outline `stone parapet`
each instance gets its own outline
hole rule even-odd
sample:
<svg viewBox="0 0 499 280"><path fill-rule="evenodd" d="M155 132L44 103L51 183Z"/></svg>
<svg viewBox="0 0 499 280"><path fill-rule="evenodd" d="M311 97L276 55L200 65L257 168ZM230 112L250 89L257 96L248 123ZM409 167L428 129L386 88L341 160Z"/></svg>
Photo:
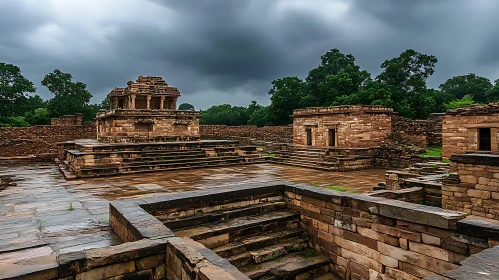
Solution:
<svg viewBox="0 0 499 280"><path fill-rule="evenodd" d="M311 107L303 109L296 109L293 113L293 117L298 116L320 115L327 114L334 114L357 113L377 113L392 114L396 114L391 107L380 106L376 105L341 105L343 106L321 107Z"/></svg>

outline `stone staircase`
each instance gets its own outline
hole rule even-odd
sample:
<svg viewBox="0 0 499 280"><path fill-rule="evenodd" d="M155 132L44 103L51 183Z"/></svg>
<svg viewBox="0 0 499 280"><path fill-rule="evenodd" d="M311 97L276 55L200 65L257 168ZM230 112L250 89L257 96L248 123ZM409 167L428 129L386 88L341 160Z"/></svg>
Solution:
<svg viewBox="0 0 499 280"><path fill-rule="evenodd" d="M282 150L277 153L279 155L272 159L274 162L282 164L316 169L328 171L338 171L338 164L334 159L330 159L330 161L324 161L324 157L327 153L327 149L302 147L289 147L288 150Z"/></svg>
<svg viewBox="0 0 499 280"><path fill-rule="evenodd" d="M116 146L113 150L85 149L67 149L64 164L61 164L61 170L67 179L142 173L147 172L180 170L237 165L253 163L265 162L258 154L248 154L234 146L221 147L206 145L206 147L169 147L166 149L160 146L153 146L149 148L133 149L133 145L128 145L121 149L121 146Z"/></svg>
<svg viewBox="0 0 499 280"><path fill-rule="evenodd" d="M251 279L312 279L331 280L336 279L333 274L329 273L329 258L308 247L308 241L309 235L299 228L300 216L297 212L286 209L286 203L281 200L246 206L234 209L221 210L205 213L200 212L196 215L182 218L174 217L170 215L156 215L167 227L173 230L176 236L189 240L191 239L200 243L231 263Z"/></svg>

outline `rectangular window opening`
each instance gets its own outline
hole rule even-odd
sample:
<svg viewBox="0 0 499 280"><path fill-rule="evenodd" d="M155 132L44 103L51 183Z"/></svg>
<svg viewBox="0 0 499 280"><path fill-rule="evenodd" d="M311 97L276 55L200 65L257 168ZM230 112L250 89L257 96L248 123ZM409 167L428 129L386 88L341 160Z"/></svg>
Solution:
<svg viewBox="0 0 499 280"><path fill-rule="evenodd" d="M479 150L482 151L490 151L491 149L491 129L489 128L480 128L479 131L478 135L479 139Z"/></svg>

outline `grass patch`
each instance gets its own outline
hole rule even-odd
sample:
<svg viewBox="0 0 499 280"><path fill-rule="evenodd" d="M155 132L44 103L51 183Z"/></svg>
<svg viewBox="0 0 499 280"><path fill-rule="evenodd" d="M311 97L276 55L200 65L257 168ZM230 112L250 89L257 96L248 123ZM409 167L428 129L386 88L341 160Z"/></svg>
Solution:
<svg viewBox="0 0 499 280"><path fill-rule="evenodd" d="M419 155L422 158L429 156L427 157L437 157L441 156L442 150L442 148L438 147L434 147L432 148L427 148L425 152Z"/></svg>
<svg viewBox="0 0 499 280"><path fill-rule="evenodd" d="M338 186L329 186L326 188L333 190L341 192L345 192L346 190L346 188Z"/></svg>
<svg viewBox="0 0 499 280"><path fill-rule="evenodd" d="M68 210L71 211L75 210L75 207L74 209L71 201L69 204Z"/></svg>
<svg viewBox="0 0 499 280"><path fill-rule="evenodd" d="M314 257L319 255L319 253L312 249L308 248L302 251L303 252L302 255L307 258L309 258Z"/></svg>
<svg viewBox="0 0 499 280"><path fill-rule="evenodd" d="M449 163L452 162L448 159L443 159L442 162L445 163Z"/></svg>
<svg viewBox="0 0 499 280"><path fill-rule="evenodd" d="M275 158L276 155L274 154L262 154L262 158L263 157Z"/></svg>
<svg viewBox="0 0 499 280"><path fill-rule="evenodd" d="M277 252L273 254L270 258L270 260L272 260L280 258L282 256Z"/></svg>

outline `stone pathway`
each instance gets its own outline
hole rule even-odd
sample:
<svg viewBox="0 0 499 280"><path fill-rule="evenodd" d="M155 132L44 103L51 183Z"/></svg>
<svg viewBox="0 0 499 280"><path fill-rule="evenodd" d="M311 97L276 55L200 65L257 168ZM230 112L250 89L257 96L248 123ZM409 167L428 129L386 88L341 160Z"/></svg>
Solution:
<svg viewBox="0 0 499 280"><path fill-rule="evenodd" d="M151 197L158 193L171 193L213 187L230 184L283 180L320 186L342 186L348 191L364 192L371 190L377 183L384 180L384 170L370 170L340 173L269 164L190 170L175 172L150 173L129 176L109 177L72 181L66 181L54 165L0 165L0 176L10 176L18 186L10 186L0 191L0 266L9 264L26 256L48 256L52 258L61 253L73 252L85 249L107 247L121 242L109 227L108 217L109 201L120 199Z"/></svg>

